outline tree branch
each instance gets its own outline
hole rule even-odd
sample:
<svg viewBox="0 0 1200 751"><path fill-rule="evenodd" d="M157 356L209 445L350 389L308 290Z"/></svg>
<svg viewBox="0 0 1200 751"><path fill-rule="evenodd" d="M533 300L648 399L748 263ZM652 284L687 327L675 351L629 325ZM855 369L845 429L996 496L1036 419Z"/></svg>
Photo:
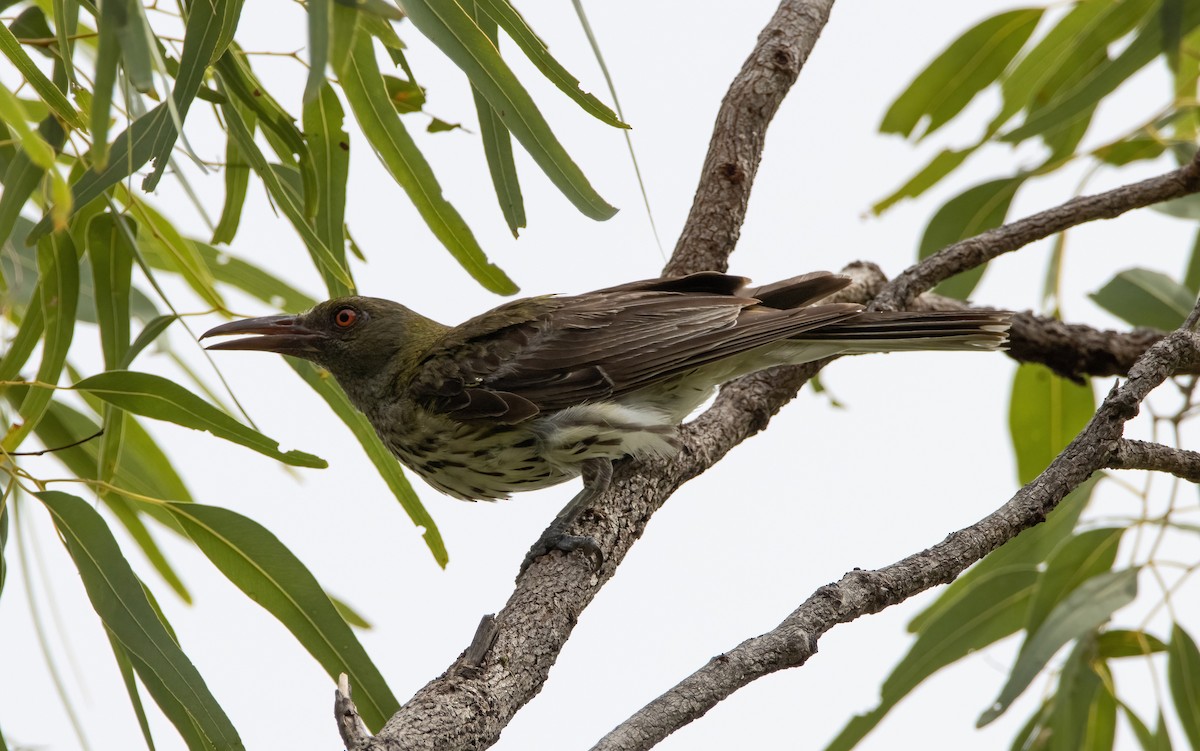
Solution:
<svg viewBox="0 0 1200 751"><path fill-rule="evenodd" d="M657 508L685 481L701 473L744 438L759 430L818 367L788 368L782 378L753 377L725 390L716 406L683 431L683 450L672 461L619 462L609 490L584 514L574 531L594 538L607 556L601 571L593 572L586 557L554 554L540 558L527 571L495 621L497 632L493 647L476 671L450 671L426 685L388 721L379 734L358 746L367 749L475 749L489 747L518 710L537 694L581 613L615 569ZM681 274L700 269L724 268L737 240L761 154L766 128L808 57L827 19L834 0L784 0L761 34L752 53L732 83L720 110L692 210L665 274ZM339 724L345 720L346 703L338 700Z"/></svg>
<svg viewBox="0 0 1200 751"><path fill-rule="evenodd" d="M749 197L762 155L767 127L809 56L829 17L834 0L784 0L760 34L755 47L730 86L718 113L693 204L670 261L664 269L663 276L674 276L705 270L726 270L728 258L736 246L747 209Z"/></svg>
<svg viewBox="0 0 1200 751"><path fill-rule="evenodd" d="M1110 457L1107 467L1112 469L1143 470L1159 471L1168 473L1193 483L1200 483L1200 453L1171 447L1160 444L1130 439L1123 439L1117 443L1114 453Z"/></svg>
<svg viewBox="0 0 1200 751"><path fill-rule="evenodd" d="M1187 165L1162 175L1091 196L1078 197L1061 205L950 245L903 272L875 299L872 308L878 310L905 310L921 294L933 288L936 284L962 272L979 266L1005 253L1013 251L1074 226L1095 220L1113 218L1129 211L1200 191L1200 150Z"/></svg>
<svg viewBox="0 0 1200 751"><path fill-rule="evenodd" d="M553 554L539 558L519 580L513 594L495 619L495 640L488 652L470 659L472 670L451 669L419 690L373 739L360 729L347 692L339 693L338 719L346 741L357 749L476 749L489 747L520 708L538 693L582 611L611 576L656 510L686 481L708 469L738 443L766 427L770 419L824 363L820 362L759 373L725 386L711 409L680 430L681 452L671 460L619 461L609 488L571 531L594 538L607 558L599 571L593 571L587 557ZM723 269L737 241L761 155L767 126L800 71L829 15L833 0L784 0L766 27L722 103L692 209L665 274L680 274L703 269ZM801 664L815 647L815 637L832 624L899 601L897 592L925 589L948 579L1009 538L985 529L946 551L943 546L878 572L858 572L821 591L789 621L811 637L800 645L779 643L784 664ZM856 281L839 295L842 300L869 301L886 281L873 265L859 264L847 270ZM1027 502L1034 511L1019 523L1032 525L1058 501L1053 492L1043 492ZM948 555L954 564L942 564L936 555ZM1168 191L1155 201L1185 193ZM1175 340L1170 338L1155 346L1157 351ZM1197 183L1194 169L1184 182Z"/></svg>
<svg viewBox="0 0 1200 751"><path fill-rule="evenodd" d="M1121 439L1125 422L1135 416L1144 397L1181 366L1200 363L1200 336L1182 328L1151 347L1135 364L1126 383L1114 388L1085 428L1044 471L995 512L928 549L878 570L847 572L840 581L820 588L771 632L748 640L719 656L633 715L594 746L592 751L639 751L648 749L679 728L697 718L738 689L756 679L776 671L804 664L817 650L818 639L833 626L882 610L936 585L951 582L968 567L1026 529L1040 523L1062 499L1098 469L1128 461L1142 468L1177 470L1200 477L1200 455Z"/></svg>

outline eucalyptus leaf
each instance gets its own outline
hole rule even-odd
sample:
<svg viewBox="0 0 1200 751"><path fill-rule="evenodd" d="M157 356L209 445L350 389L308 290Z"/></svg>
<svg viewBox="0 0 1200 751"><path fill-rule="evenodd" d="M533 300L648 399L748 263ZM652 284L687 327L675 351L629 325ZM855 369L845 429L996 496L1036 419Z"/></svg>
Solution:
<svg viewBox="0 0 1200 751"><path fill-rule="evenodd" d="M1165 274L1145 268L1132 268L1120 272L1099 290L1088 296L1100 307L1133 325L1170 331L1182 324L1194 305L1195 296L1189 289Z"/></svg>
<svg viewBox="0 0 1200 751"><path fill-rule="evenodd" d="M238 422L228 415L176 383L156 375L131 371L108 371L77 382L72 388L92 394L113 405L136 414L170 422L193 429L209 432L216 436L242 445L293 466L324 468L328 464L318 457L295 450L281 452L277 442Z"/></svg>
<svg viewBox="0 0 1200 751"><path fill-rule="evenodd" d="M1119 571L1102 573L1085 581L1055 607L1036 631L1031 633L1023 645L1006 684L995 701L979 718L977 726L982 727L997 719L1024 690L1059 649L1069 642L1086 634L1108 620L1115 611L1131 603L1137 595L1137 569L1127 569Z"/></svg>

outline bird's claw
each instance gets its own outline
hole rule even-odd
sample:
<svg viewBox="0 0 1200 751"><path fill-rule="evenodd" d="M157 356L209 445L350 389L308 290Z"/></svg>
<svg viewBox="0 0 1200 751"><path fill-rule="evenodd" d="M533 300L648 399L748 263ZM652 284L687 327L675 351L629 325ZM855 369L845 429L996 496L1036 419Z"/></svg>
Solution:
<svg viewBox="0 0 1200 751"><path fill-rule="evenodd" d="M555 550L571 553L578 550L585 552L594 564L594 568L598 570L603 563L604 559L603 552L593 537L569 535L556 535L545 537L534 544L524 558L519 571L519 575L523 574L535 560Z"/></svg>

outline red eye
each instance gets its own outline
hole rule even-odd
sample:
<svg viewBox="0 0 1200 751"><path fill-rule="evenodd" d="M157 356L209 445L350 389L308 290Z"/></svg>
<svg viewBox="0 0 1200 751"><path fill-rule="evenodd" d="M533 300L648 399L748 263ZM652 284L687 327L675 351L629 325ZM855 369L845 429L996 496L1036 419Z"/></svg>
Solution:
<svg viewBox="0 0 1200 751"><path fill-rule="evenodd" d="M334 315L334 321L337 326L344 329L352 326L358 320L358 314L355 309L348 307L344 307L337 310Z"/></svg>

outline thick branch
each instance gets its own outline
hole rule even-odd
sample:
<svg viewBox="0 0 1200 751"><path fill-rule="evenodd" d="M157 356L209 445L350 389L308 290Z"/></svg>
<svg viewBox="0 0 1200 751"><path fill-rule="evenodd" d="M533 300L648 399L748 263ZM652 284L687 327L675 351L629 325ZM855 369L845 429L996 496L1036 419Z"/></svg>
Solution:
<svg viewBox="0 0 1200 751"><path fill-rule="evenodd" d="M1182 365L1194 365L1200 358L1200 338L1190 331L1179 330L1152 347L1137 361L1125 383L1112 390L1087 426L1040 476L1017 492L1006 504L972 526L954 533L933 547L876 571L851 570L838 582L819 589L772 631L746 641L716 658L618 726L595 746L593 751L631 751L648 749L679 728L697 718L742 686L769 673L802 664L817 651L818 639L832 627L881 610L936 585L950 582L971 565L1024 530L1041 522L1066 495L1094 473L1124 456L1165 468L1186 466L1179 454L1187 453L1187 471L1200 473L1200 455L1189 452L1142 451L1142 447L1165 448L1121 439L1124 424L1136 415L1145 396Z"/></svg>
<svg viewBox="0 0 1200 751"><path fill-rule="evenodd" d="M1013 251L1074 226L1095 220L1113 218L1129 211L1200 191L1200 150L1192 161L1180 168L1162 175L1095 195L1076 198L1061 205L950 245L900 274L874 302L873 307L878 310L904 310L921 294L941 282L959 273L980 266L1002 254Z"/></svg>
<svg viewBox="0 0 1200 751"><path fill-rule="evenodd" d="M1130 439L1124 439L1119 442L1107 465L1107 468L1147 470L1165 472L1194 483L1200 483L1200 453L1193 451L1174 448L1160 444Z"/></svg>
<svg viewBox="0 0 1200 751"><path fill-rule="evenodd" d="M693 204L671 259L663 271L665 277L705 270L726 270L728 257L736 246L745 216L752 186L761 160L767 127L793 84L828 20L833 0L784 0L759 36L755 47L729 88L718 113Z"/></svg>
<svg viewBox="0 0 1200 751"><path fill-rule="evenodd" d="M596 540L607 557L601 572L592 572L585 556L551 555L538 559L521 579L503 610L496 615L497 638L485 661L474 671L450 671L426 685L362 749L476 749L491 746L516 712L538 693L577 619L638 537L650 516L682 483L704 471L736 444L761 428L817 367L791 368L782 378L754 377L724 391L716 406L684 431L681 455L670 462L620 462L609 489L573 530ZM757 44L723 100L693 206L672 259L663 273L669 275L724 267L736 243L763 148L765 130L808 57L828 17L833 0L784 0L757 40ZM347 707L339 704L339 722Z"/></svg>

